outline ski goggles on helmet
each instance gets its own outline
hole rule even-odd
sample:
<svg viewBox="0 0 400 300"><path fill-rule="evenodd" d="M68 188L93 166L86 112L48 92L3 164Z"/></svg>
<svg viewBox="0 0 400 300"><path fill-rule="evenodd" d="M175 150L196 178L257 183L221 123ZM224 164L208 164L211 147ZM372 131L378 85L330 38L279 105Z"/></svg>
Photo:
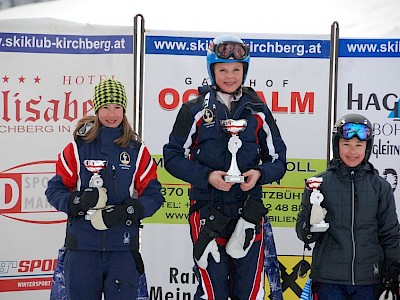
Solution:
<svg viewBox="0 0 400 300"><path fill-rule="evenodd" d="M344 124L338 128L338 132L339 136L347 140L351 139L356 136L360 141L366 141L370 139L372 135L371 130L368 126L364 124L354 123L346 123Z"/></svg>
<svg viewBox="0 0 400 300"><path fill-rule="evenodd" d="M249 50L246 44L244 44L236 42L223 42L215 45L211 44L210 43L210 47L213 52L215 52L216 56L223 59L233 58L237 60L241 60L245 58L249 55Z"/></svg>

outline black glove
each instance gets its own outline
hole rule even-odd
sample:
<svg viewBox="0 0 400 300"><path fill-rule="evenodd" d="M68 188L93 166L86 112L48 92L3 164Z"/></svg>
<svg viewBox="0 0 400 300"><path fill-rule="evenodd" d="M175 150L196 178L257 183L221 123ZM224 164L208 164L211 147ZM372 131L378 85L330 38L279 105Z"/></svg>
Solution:
<svg viewBox="0 0 400 300"><path fill-rule="evenodd" d="M310 226L309 222L305 221L303 223L299 228L298 226L297 234L298 238L304 242L307 246L312 243L316 242L320 237L322 233L321 232L317 232L313 233L310 231Z"/></svg>
<svg viewBox="0 0 400 300"><path fill-rule="evenodd" d="M220 255L217 244L215 240L219 233L226 227L230 220L230 218L222 214L218 209L209 206L209 212L204 225L201 230L198 238L194 246L194 257L197 263L200 268L206 269L208 265L208 255L211 253L214 259L218 263L220 260Z"/></svg>
<svg viewBox="0 0 400 300"><path fill-rule="evenodd" d="M105 209L98 210L92 215L90 220L93 227L98 230L106 230L116 225L123 224L129 226L133 223L139 223L142 217L143 205L136 199L129 199L125 200L123 204L115 205L111 205L104 208Z"/></svg>
<svg viewBox="0 0 400 300"><path fill-rule="evenodd" d="M92 208L95 209L101 209L106 206L107 198L107 190L102 187L100 188L88 188L83 191L79 191L73 192L69 199L68 208L69 214L71 217L84 216L88 210Z"/></svg>
<svg viewBox="0 0 400 300"><path fill-rule="evenodd" d="M382 274L382 279L383 291L379 299L399 299L399 282L400 266L400 262L393 262L387 264Z"/></svg>
<svg viewBox="0 0 400 300"><path fill-rule="evenodd" d="M262 200L257 200L249 198L245 203L243 208L241 217L248 222L253 224L258 226L264 216L268 213L268 209L264 207Z"/></svg>
<svg viewBox="0 0 400 300"><path fill-rule="evenodd" d="M268 213L268 209L263 206L262 200L249 199L245 203L242 212L241 216L238 221L236 225L235 229L230 238L228 242L226 247L226 251L231 257L236 258L241 258L246 256L254 241L256 234L256 228L260 223L263 217Z"/></svg>
<svg viewBox="0 0 400 300"><path fill-rule="evenodd" d="M385 272L386 271L394 276L396 275L400 275L400 262L395 261L393 262L389 262L385 268Z"/></svg>

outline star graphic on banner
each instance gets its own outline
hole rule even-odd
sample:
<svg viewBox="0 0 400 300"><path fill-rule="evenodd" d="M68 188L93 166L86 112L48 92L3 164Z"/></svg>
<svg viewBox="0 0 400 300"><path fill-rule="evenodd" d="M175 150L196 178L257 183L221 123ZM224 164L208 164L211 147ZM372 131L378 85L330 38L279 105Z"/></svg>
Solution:
<svg viewBox="0 0 400 300"><path fill-rule="evenodd" d="M19 83L24 83L24 82L26 78L21 75L18 79L19 79Z"/></svg>
<svg viewBox="0 0 400 300"><path fill-rule="evenodd" d="M8 82L10 78L8 77L6 76L8 75L3 75L5 76L1 79L3 79L3 83L8 83Z"/></svg>
<svg viewBox="0 0 400 300"><path fill-rule="evenodd" d="M35 83L40 83L41 78L38 76L37 75L34 79L34 83L37 84Z"/></svg>

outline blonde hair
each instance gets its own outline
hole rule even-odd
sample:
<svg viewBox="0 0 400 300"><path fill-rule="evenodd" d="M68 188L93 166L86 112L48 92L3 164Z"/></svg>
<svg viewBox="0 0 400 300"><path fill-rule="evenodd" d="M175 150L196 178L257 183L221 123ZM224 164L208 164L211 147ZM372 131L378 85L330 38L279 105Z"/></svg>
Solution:
<svg viewBox="0 0 400 300"><path fill-rule="evenodd" d="M78 122L76 127L73 132L74 139L77 139L79 129L88 123L92 123L93 127L82 137L85 141L89 143L94 141L94 139L98 136L100 129L102 125L99 120L97 113L96 115L86 116L82 117ZM117 138L114 142L116 144L120 147L128 147L132 141L136 141L141 142L140 138L134 131L127 118L124 113L122 124L123 129L123 133L121 137Z"/></svg>

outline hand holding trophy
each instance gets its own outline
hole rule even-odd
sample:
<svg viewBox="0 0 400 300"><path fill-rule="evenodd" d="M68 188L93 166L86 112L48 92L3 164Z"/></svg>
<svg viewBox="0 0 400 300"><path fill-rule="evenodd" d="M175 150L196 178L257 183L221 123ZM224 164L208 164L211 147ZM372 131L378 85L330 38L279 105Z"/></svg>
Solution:
<svg viewBox="0 0 400 300"><path fill-rule="evenodd" d="M247 120L243 119L236 120L230 119L220 121L224 131L231 134L231 137L228 143L228 150L231 152L232 156L230 167L224 179L227 182L239 183L244 182L244 176L242 176L237 164L236 155L239 149L242 145L242 142L237 134L242 131L246 128L247 124Z"/></svg>
<svg viewBox="0 0 400 300"><path fill-rule="evenodd" d="M329 223L326 223L324 220L327 210L320 205L324 198L323 194L318 189L321 184L323 179L319 177L312 177L307 180L306 184L308 188L312 190L310 197L310 202L312 205L310 219L310 226L311 224L310 232L325 232L329 227Z"/></svg>

